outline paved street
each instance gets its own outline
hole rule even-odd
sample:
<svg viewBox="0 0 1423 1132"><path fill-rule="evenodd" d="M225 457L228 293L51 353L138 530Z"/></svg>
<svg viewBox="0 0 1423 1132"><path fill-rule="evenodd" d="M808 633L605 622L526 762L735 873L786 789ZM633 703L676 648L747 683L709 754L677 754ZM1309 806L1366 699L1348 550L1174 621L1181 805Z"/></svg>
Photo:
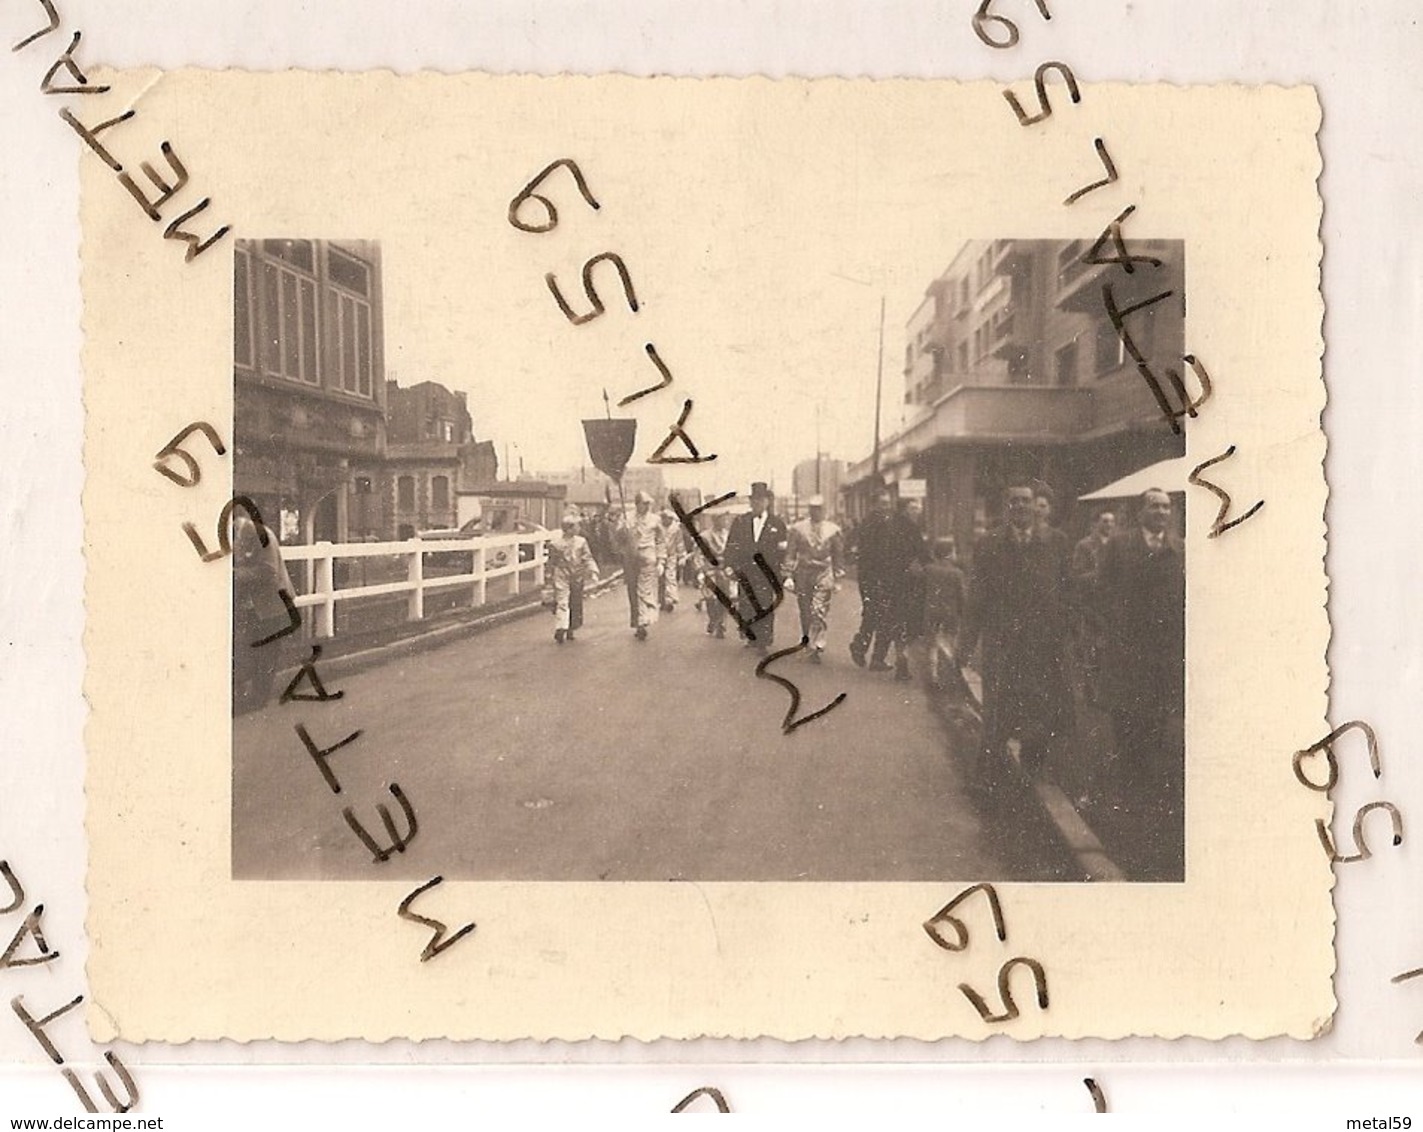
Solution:
<svg viewBox="0 0 1423 1132"><path fill-rule="evenodd" d="M384 784L397 781L418 814L419 832L408 851L380 868L384 877L535 880L796 880L837 881L1058 879L1058 862L1022 862L1022 846L997 845L978 817L919 680L905 684L852 666L846 647L859 607L852 584L836 595L828 663L818 667L792 656L773 666L803 690L802 712L817 709L843 690L848 699L829 715L784 736L779 726L790 699L784 688L754 676L756 654L735 640L709 638L687 587L677 614L662 617L645 644L632 639L622 585L587 603L587 624L573 644L554 645L551 616L538 614L328 683L342 700L274 705L234 723L234 875L253 878L370 877L378 873L340 815L348 805L378 840L387 841L374 807L382 800L398 811ZM332 794L293 728L301 722L320 746L330 746L360 727L362 736L329 757L342 794ZM792 594L778 614L778 643L786 646L799 636Z"/></svg>

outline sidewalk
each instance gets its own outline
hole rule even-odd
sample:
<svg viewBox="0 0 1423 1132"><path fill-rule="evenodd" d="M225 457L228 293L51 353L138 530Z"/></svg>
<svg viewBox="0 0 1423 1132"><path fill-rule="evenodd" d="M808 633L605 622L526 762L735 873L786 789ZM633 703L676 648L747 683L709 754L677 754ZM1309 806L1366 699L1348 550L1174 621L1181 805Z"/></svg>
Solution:
<svg viewBox="0 0 1423 1132"><path fill-rule="evenodd" d="M299 646L290 647L276 686L279 691L296 673L299 663L307 657L313 644L322 646L321 671L323 676L345 676L397 658L409 656L433 647L476 634L533 614L545 612L539 588L524 593L482 606L440 614L422 620L406 622L395 628L356 633L325 640L302 639ZM618 569L585 590L586 599L592 600L622 585L623 573Z"/></svg>
<svg viewBox="0 0 1423 1132"><path fill-rule="evenodd" d="M982 751L982 692L980 676L972 669L960 669L943 645L929 644L939 650L940 689L929 688L931 702L958 739L961 750L981 753L967 758L973 764L967 769L987 811L1020 821L1024 813L1035 813L1077 863L1087 881L1121 882L1132 879L1112 857L1074 798L1083 798L1087 787L1079 780L1092 777L1090 772L1073 774L1074 767L1080 771L1094 763L1101 768L1107 762L1105 752L1094 760L1074 759L1066 766L1048 766L1036 780L1025 772L1017 760L1011 746L991 765L985 765L989 755ZM1110 741L1098 728L1079 726L1075 748Z"/></svg>

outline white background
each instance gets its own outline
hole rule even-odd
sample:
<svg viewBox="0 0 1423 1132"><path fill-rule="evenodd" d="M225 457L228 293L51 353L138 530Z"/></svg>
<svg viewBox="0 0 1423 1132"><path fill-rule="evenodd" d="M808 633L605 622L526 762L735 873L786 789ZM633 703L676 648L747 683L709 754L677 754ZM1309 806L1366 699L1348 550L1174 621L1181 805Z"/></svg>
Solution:
<svg viewBox="0 0 1423 1132"><path fill-rule="evenodd" d="M967 1111L1089 1112L1084 1074L1104 1081L1117 1111L1172 1113L1288 1109L1335 1128L1344 1115L1423 1114L1416 1035L1423 1027L1423 979L1393 987L1390 976L1423 965L1423 865L1412 831L1423 810L1423 771L1416 756L1420 659L1419 421L1423 252L1419 4L1401 0L1343 4L1335 0L1053 0L1054 20L1042 23L1029 0L995 0L1024 30L1017 49L992 52L970 30L974 0L635 3L511 2L297 3L292 0L70 0L58 3L62 31L0 62L0 208L6 222L0 264L0 517L0 851L45 910L44 933L63 958L42 968L0 972L0 1000L22 993L35 1014L55 1008L84 989L81 406L76 167L85 149L56 113L68 100L40 95L40 78L77 28L81 64L596 72L1025 78L1044 59L1067 61L1081 80L1315 83L1324 107L1324 218L1330 506L1332 720L1367 719L1379 730L1386 774L1376 786L1347 762L1344 778L1402 808L1409 838L1339 872L1339 1011L1334 1032L1317 1043L972 1043L482 1045L123 1048L144 1089L144 1110L180 1130L221 1109L233 1121L266 1114L278 1128L342 1111L357 1128L443 1114L462 1122L502 1115L598 1118L664 1110L696 1084L718 1083L741 1112L925 1115L947 1120ZM74 1096L7 1008L0 1007L0 1117L79 1115ZM0 41L13 42L43 25L37 0L11 0L0 9ZM76 1066L95 1058L76 1011L52 1035ZM221 215L222 186L199 182ZM390 1066L374 1074L353 1068L367 1061ZM1270 295L1239 295L1239 303L1269 303Z"/></svg>

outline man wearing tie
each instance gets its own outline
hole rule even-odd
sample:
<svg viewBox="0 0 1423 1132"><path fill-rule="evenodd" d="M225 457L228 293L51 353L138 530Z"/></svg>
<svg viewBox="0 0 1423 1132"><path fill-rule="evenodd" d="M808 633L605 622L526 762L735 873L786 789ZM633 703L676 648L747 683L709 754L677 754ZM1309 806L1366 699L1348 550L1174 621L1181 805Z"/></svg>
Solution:
<svg viewBox="0 0 1423 1132"><path fill-rule="evenodd" d="M982 638L983 739L988 761L982 770L989 775L1009 751L1010 739L1018 742L1018 760L1025 771L1034 775L1053 751L1072 736L1073 723L1072 701L1062 662L1068 622L1069 547L1062 531L1036 523L1033 486L1026 483L1009 486L1005 494L1006 523L983 537L974 552L972 580L963 634L955 655L967 659Z"/></svg>
<svg viewBox="0 0 1423 1132"><path fill-rule="evenodd" d="M1100 680L1100 700L1112 716L1116 767L1125 802L1141 808L1175 858L1162 863L1174 875L1180 876L1184 739L1184 547L1173 528L1174 508L1168 492L1152 488L1140 496L1138 526L1119 532L1102 550L1097 585L1098 610L1105 635Z"/></svg>
<svg viewBox="0 0 1423 1132"><path fill-rule="evenodd" d="M751 511L738 516L733 521L727 537L725 560L727 568L735 572L738 586L738 621L747 646L765 653L773 646L775 626L775 609L782 599L784 562L788 546L789 532L783 519L771 513L772 495L766 483L757 481L751 485Z"/></svg>

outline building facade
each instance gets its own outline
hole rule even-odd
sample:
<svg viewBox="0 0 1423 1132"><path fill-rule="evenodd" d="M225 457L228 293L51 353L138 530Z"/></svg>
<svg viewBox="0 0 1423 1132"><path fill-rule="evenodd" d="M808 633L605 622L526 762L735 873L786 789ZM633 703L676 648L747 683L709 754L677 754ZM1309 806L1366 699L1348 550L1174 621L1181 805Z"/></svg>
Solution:
<svg viewBox="0 0 1423 1132"><path fill-rule="evenodd" d="M388 444L381 492L391 517L383 530L376 533L379 538L402 540L414 537L420 530L449 529L458 525L456 496L461 487L459 446L441 441L428 441L405 444Z"/></svg>
<svg viewBox="0 0 1423 1132"><path fill-rule="evenodd" d="M1110 282L1120 308L1169 291L1170 295L1128 316L1125 326L1157 374L1184 367L1184 247L1179 240L1132 240L1131 253L1160 260L1160 266L1138 265L1131 277L1117 264L1089 263L1093 240L994 240L967 242L942 274L927 285L923 301L907 322L903 367L906 426L882 443L878 460L880 481L919 478L927 481L926 528L933 535L954 535L968 557L976 534L997 521L1002 490L1012 481L1034 480L1049 486L1057 497L1055 524L1075 528L1074 504L1078 497L1154 462L1183 454L1184 438L1173 431L1104 309L1103 285ZM873 456L855 463L846 473L845 504L852 517L863 516L877 483Z"/></svg>
<svg viewBox="0 0 1423 1132"><path fill-rule="evenodd" d="M379 537L404 540L423 530L452 528L459 525L457 496L496 482L499 462L492 441L476 441L466 393L426 379L404 389L394 380L386 381L388 418L385 469L381 493L390 518Z"/></svg>
<svg viewBox="0 0 1423 1132"><path fill-rule="evenodd" d="M411 537L419 530L454 526L458 492L497 480L499 464L493 443L475 440L466 394L426 380L407 388L385 378L383 297L380 247L375 241L280 240L238 240L234 250L234 477L236 493L248 496L283 543L386 541Z"/></svg>
<svg viewBox="0 0 1423 1132"><path fill-rule="evenodd" d="M387 380L387 437L390 444L414 444L428 442L462 445L473 439L473 425L465 391L453 391L438 383L426 380L403 389L395 379Z"/></svg>
<svg viewBox="0 0 1423 1132"><path fill-rule="evenodd" d="M374 504L369 497L380 477L386 437L383 318L380 249L375 241L237 240L234 251L234 476L236 492L252 498L266 521L286 542L345 541L354 516L368 516Z"/></svg>

